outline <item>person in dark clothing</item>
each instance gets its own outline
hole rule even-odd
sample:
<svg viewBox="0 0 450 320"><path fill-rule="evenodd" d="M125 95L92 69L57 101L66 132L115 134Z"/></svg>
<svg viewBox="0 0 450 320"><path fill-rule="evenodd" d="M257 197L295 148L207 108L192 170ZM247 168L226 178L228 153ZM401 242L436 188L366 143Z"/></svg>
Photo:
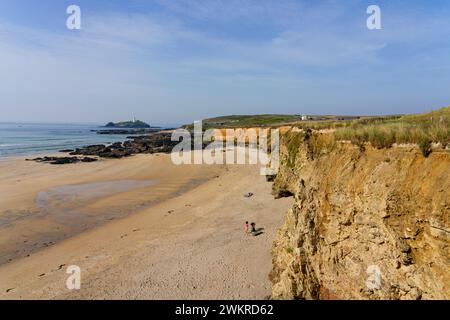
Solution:
<svg viewBox="0 0 450 320"><path fill-rule="evenodd" d="M251 233L254 235L256 232L256 225L253 221L251 224Z"/></svg>

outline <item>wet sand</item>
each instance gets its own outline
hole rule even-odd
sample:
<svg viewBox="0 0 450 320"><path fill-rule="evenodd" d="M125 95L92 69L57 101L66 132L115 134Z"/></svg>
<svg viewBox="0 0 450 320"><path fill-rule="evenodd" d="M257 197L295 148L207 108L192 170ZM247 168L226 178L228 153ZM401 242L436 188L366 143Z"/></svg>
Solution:
<svg viewBox="0 0 450 320"><path fill-rule="evenodd" d="M57 242L103 224L109 221L127 216L152 205L183 193L212 178L220 171L220 167L190 168L175 166L167 166L166 154L150 156L140 155L128 159L112 160L104 160L94 163L64 165L60 166L24 161L24 158L14 158L0 161L0 194L4 195L0 199L0 265L20 257L27 257L32 253L44 247L52 246Z"/></svg>
<svg viewBox="0 0 450 320"><path fill-rule="evenodd" d="M173 166L168 155L139 155L126 159L102 161L95 163L55 166L22 161L12 167L10 162L0 162L0 192L9 196L0 198L0 220L9 222L2 226L0 239L2 254L21 247L27 241L58 232L58 227L68 233L62 238L33 250L13 255L13 260L0 266L0 299L28 298L33 299L198 299L261 299L270 294L270 283L267 278L271 265L270 248L277 228L281 225L285 211L292 200L286 199L274 200L270 193L271 185L260 175L258 166ZM82 289L71 291L66 288L66 268L70 265L79 265L82 271ZM243 235L242 224L248 219L264 229L264 233L256 237ZM69 220L87 221L87 225L79 226ZM251 191L255 196L248 198L242 196Z"/></svg>

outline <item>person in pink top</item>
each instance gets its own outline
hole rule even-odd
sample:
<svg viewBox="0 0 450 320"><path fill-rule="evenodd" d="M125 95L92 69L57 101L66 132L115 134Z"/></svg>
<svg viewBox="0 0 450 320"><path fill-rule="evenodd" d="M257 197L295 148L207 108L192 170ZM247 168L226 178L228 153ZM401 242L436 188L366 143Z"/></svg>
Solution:
<svg viewBox="0 0 450 320"><path fill-rule="evenodd" d="M244 225L244 231L247 235L249 228L249 224L247 220Z"/></svg>

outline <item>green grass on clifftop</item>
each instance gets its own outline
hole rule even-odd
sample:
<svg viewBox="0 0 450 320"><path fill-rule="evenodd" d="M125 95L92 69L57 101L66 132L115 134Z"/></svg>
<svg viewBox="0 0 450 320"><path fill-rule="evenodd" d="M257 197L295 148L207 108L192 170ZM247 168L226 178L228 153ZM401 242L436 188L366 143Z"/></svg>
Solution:
<svg viewBox="0 0 450 320"><path fill-rule="evenodd" d="M275 126L285 124L291 124L297 121L301 120L301 116L295 115L286 115L266 114L261 115L236 115L224 116L212 118L204 119L202 124L204 129L213 128L239 128L254 127L271 126ZM185 128L192 129L193 125L186 125Z"/></svg>
<svg viewBox="0 0 450 320"><path fill-rule="evenodd" d="M427 153L431 143L441 143L444 148L450 143L450 107L446 107L428 113L413 115L407 115L392 119L381 119L369 122L355 121L348 125L337 130L335 134L337 140L349 140L356 144L361 144L365 142L370 142L374 147L381 148L388 148L394 144L411 143L417 144L421 147L423 154Z"/></svg>
<svg viewBox="0 0 450 320"><path fill-rule="evenodd" d="M417 144L426 157L431 151L431 143L440 143L444 149L450 145L450 107L445 107L428 113L405 115L365 116L339 116L335 115L315 116L309 116L307 120L301 120L301 115L235 115L212 118L203 120L203 129L214 128L274 127L287 125L303 129L322 130L330 129L334 132L333 139L337 141L346 140L363 147L364 143L368 143L377 148L388 148L395 144ZM321 137L320 139L311 139L312 154L319 154L323 152L323 144L328 149L333 148L333 141ZM296 141L289 141L288 145L292 148L296 145ZM185 128L192 129L193 125L186 125ZM292 158L290 162L296 160Z"/></svg>

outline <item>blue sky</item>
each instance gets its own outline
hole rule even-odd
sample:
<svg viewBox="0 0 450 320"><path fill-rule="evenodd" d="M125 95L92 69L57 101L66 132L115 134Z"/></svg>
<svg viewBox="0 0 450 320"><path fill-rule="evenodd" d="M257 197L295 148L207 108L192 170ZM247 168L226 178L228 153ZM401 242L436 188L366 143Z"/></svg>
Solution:
<svg viewBox="0 0 450 320"><path fill-rule="evenodd" d="M124 1L0 0L0 121L101 122L129 119L132 112L140 119L153 123L184 123L211 116L231 114L284 113L305 114L376 114L421 112L450 104L450 3L446 0L373 1L351 0L318 1L270 0L145 0ZM66 8L72 4L80 5L82 14L82 30L67 30L66 25ZM372 4L380 5L382 16L382 30L367 30L367 7Z"/></svg>

